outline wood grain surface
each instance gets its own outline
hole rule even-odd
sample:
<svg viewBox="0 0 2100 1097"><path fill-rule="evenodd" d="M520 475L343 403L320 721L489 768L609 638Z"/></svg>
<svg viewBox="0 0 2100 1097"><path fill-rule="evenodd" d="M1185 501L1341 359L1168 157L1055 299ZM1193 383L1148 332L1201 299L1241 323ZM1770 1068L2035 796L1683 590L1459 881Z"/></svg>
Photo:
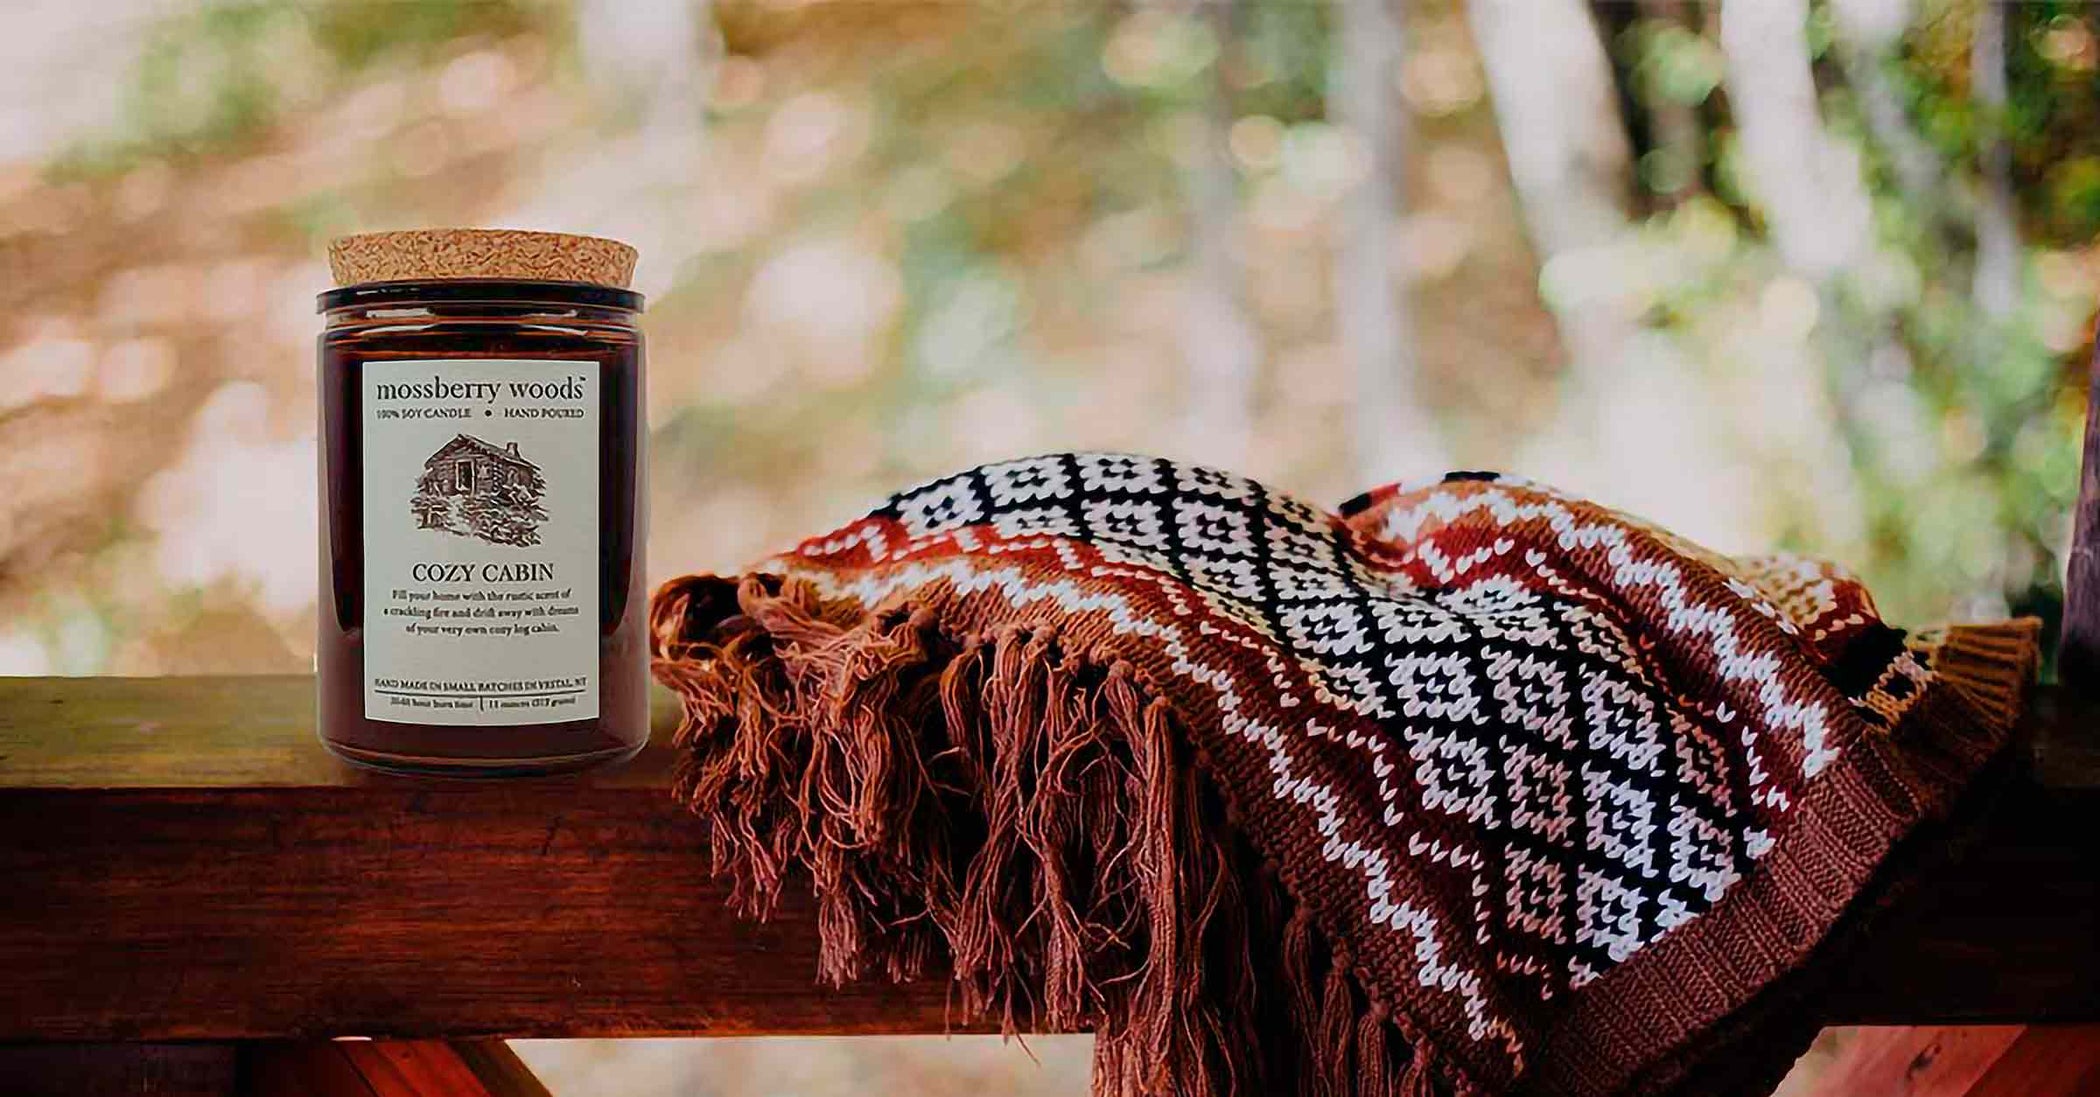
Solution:
<svg viewBox="0 0 2100 1097"><path fill-rule="evenodd" d="M896 987L876 980L836 991L815 986L815 919L806 893L792 893L773 922L753 925L726 908L726 887L710 879L703 830L667 794L669 752L660 745L621 768L575 777L481 783L390 778L337 764L313 738L309 679L0 679L0 1033L0 1042L285 1039L354 1035L405 1037L941 1032L949 1020L943 979ZM2026 786L2008 798L1979 849L1887 916L1830 1001L1832 1023L2100 1021L2100 794L2088 787ZM2075 761L2049 779L2064 786L2091 785ZM2079 720L2057 705L2050 720Z"/></svg>
<svg viewBox="0 0 2100 1097"><path fill-rule="evenodd" d="M2100 1025L2062 1025L2058 1026L1988 1026L1867 1028L1853 1032L1838 1056L1798 1097L2091 1097L2100 1091Z"/></svg>
<svg viewBox="0 0 2100 1097"><path fill-rule="evenodd" d="M232 1097L237 1091L239 1048L230 1044L30 1044L0 1045L0 1092L10 1097Z"/></svg>
<svg viewBox="0 0 2100 1097"><path fill-rule="evenodd" d="M240 1097L552 1097L546 1088L505 1044L496 1040L407 1040L399 1041L312 1041L242 1045Z"/></svg>

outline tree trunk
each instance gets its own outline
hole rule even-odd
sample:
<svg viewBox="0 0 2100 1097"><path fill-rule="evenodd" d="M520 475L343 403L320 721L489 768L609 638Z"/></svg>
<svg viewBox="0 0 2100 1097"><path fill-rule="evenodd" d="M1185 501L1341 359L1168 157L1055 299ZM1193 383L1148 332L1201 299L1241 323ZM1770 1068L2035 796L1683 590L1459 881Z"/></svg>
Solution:
<svg viewBox="0 0 2100 1097"><path fill-rule="evenodd" d="M604 113L633 126L589 157L553 157L554 169L538 184L529 203L509 218L518 227L592 231L633 243L640 251L635 287L654 297L670 288L673 276L706 237L696 229L691 187L705 150L705 110L721 45L711 17L711 0L580 0L576 16L579 61Z"/></svg>
<svg viewBox="0 0 2100 1097"><path fill-rule="evenodd" d="M1334 225L1334 304L1338 337L1352 383L1350 442L1356 481L1368 485L1439 473L1447 463L1439 432L1414 395L1420 370L1405 280L1398 270L1398 224L1404 205L1406 158L1410 127L1399 81L1406 49L1406 29L1398 0L1356 0L1339 6L1328 102L1329 119L1359 140L1366 155L1363 176L1341 198Z"/></svg>
<svg viewBox="0 0 2100 1097"><path fill-rule="evenodd" d="M1191 210L1193 273L1182 318L1181 344L1189 385L1183 429L1185 451L1196 459L1229 467L1241 466L1252 441L1253 406L1261 352L1260 336L1245 306L1237 171L1228 145L1232 115L1226 76L1237 30L1238 0L1218 0L1195 6L1192 17L1206 19L1219 44L1218 60L1211 66L1201 117L1185 178Z"/></svg>
<svg viewBox="0 0 2100 1097"><path fill-rule="evenodd" d="M1971 297L1986 320L1999 322L2010 313L2018 300L2021 274L2021 246L2012 190L2011 153L2004 131L2008 94L2004 8L2000 0L1983 0L1978 9L1971 51L1971 90L1986 120L1990 136L1981 153L1982 190L1976 217L1977 252Z"/></svg>
<svg viewBox="0 0 2100 1097"><path fill-rule="evenodd" d="M1474 0L1466 7L1489 82L1499 126L1530 238L1541 260L1549 296L1571 356L1571 380L1584 389L1609 384L1611 369L1633 331L1622 305L1605 295L1580 292L1582 279L1555 279L1570 274L1584 251L1613 243L1628 229L1626 202L1631 174L1630 151L1619 113L1611 66L1591 14L1580 0ZM1574 292L1554 293L1556 284Z"/></svg>
<svg viewBox="0 0 2100 1097"><path fill-rule="evenodd" d="M1808 0L1763 0L1747 4L1727 4L1722 7L1721 36L1730 106L1738 123L1739 144L1749 186L1766 212L1772 236L1788 268L1819 285L1868 256L1872 213L1855 151L1829 137L1822 128L1807 39Z"/></svg>
<svg viewBox="0 0 2100 1097"><path fill-rule="evenodd" d="M1726 406L1668 336L1641 330L1631 285L1631 156L1610 60L1593 15L1581 0L1470 0L1467 10L1481 56L1528 234L1540 260L1542 294L1556 318L1567 361L1555 417L1516 449L1515 464L1574 490L1650 516L1705 543L1744 544L1746 515L1709 502L1748 492L1717 420Z"/></svg>
<svg viewBox="0 0 2100 1097"><path fill-rule="evenodd" d="M1681 175L1682 182L1666 191L1659 191L1660 196L1672 206L1703 191L1703 170L1705 159L1705 139L1697 111L1693 106L1672 98L1648 104L1655 146ZM1690 29L1685 0L1638 0L1642 16L1651 21Z"/></svg>
<svg viewBox="0 0 2100 1097"><path fill-rule="evenodd" d="M1885 69L1893 50L1913 18L1913 0L1832 0L1831 9L1840 43L1845 78L1858 95L1868 132L1889 160L1900 186L1912 200L1935 208L1943 205L1939 192L1942 170L1938 157L1913 126Z"/></svg>
<svg viewBox="0 0 2100 1097"><path fill-rule="evenodd" d="M1765 368L1794 373L1771 381L1794 389L1803 403L1829 415L1844 446L1798 456L1814 481L1804 485L1826 531L1850 529L1861 513L1856 469L1875 421L1865 387L1871 362L1907 362L1908 351L1893 339L1888 317L1847 318L1837 287L1839 275L1872 257L1871 207L1857 151L1832 138L1822 126L1807 34L1809 0L1760 0L1721 6L1720 35L1726 66L1725 84L1736 123L1745 184L1765 216L1770 235L1786 268L1814 290L1815 311L1808 356L1791 347L1764 357Z"/></svg>

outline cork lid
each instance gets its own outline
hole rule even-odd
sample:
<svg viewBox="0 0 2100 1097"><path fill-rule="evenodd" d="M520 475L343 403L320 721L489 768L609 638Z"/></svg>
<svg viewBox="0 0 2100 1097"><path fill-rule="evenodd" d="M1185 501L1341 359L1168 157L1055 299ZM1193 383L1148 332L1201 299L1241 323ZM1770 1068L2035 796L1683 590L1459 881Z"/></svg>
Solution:
<svg viewBox="0 0 2100 1097"><path fill-rule="evenodd" d="M503 279L584 283L619 289L628 289L638 257L635 248L611 239L555 233L499 229L423 229L353 235L334 239L329 246L329 260L335 283L340 287L379 282L473 279Z"/></svg>

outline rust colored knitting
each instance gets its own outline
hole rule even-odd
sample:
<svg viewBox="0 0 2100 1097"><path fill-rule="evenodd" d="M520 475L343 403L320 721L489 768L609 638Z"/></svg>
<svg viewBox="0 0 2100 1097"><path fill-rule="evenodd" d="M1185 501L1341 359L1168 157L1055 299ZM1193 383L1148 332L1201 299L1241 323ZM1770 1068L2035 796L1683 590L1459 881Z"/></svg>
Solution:
<svg viewBox="0 0 2100 1097"><path fill-rule="evenodd" d="M733 876L742 908L764 917L790 872L807 872L819 899L822 979L911 979L946 968L965 1017L1096 1033L1095 1092L1102 1097L1758 1094L1769 1090L1814 1032L1813 1011L1795 1008L1913 863L1944 845L1950 811L2006 740L2035 660L2032 621L1906 635L1882 623L1860 584L1831 566L1793 558L1725 559L1606 509L1532 485L1468 473L1417 490L1380 489L1330 514L1231 475L1145 458L1066 453L974 469L901 494L871 515L734 578L690 577L665 585L652 607L656 675L684 699L678 795L712 826L716 870Z"/></svg>

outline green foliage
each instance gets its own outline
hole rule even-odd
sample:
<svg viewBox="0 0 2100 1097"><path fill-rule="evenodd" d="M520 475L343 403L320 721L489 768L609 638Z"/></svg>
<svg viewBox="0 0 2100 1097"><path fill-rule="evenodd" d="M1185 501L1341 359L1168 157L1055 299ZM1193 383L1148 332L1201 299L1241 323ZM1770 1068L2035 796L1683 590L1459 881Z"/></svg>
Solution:
<svg viewBox="0 0 2100 1097"><path fill-rule="evenodd" d="M2012 145L2016 192L2026 219L2049 243L2082 244L2100 233L2100 42L2100 21L2090 4L2069 0L2042 0L2005 6L2008 100L2002 115L1989 114L1975 102L1970 84L1968 47L1973 26L1973 5L1941 1L1907 38L1893 72L1907 94L1908 111L1943 158L1972 163L1986 142L2003 139Z"/></svg>
<svg viewBox="0 0 2100 1097"><path fill-rule="evenodd" d="M1703 104L1721 83L1724 74L1723 59L1717 46L1706 37L1682 25L1644 19L1634 29L1631 47L1638 60L1632 76L1636 90L1642 101L1652 104L1668 102L1695 107Z"/></svg>
<svg viewBox="0 0 2100 1097"><path fill-rule="evenodd" d="M872 479L893 483L939 461L959 403L1000 388L1042 407L1076 406L1098 392L1057 356L1056 333L1083 329L1191 258L1192 155L1220 122L1233 123L1229 185L1240 188L1249 240L1279 211L1308 242L1351 165L1349 138L1326 120L1335 7L1298 0L1197 4L716 0L710 9L726 51L762 89L709 111L709 156L742 157L761 172L770 128L794 101L822 100L854 133L839 161L767 188L764 225L685 262L673 291L653 301L655 321L706 326L693 345L737 334L737 309L766 265L805 240L849 240L879 256L898 303L860 373L810 378L786 364L762 395L689 399L657 433L659 463L713 484L805 485L829 450L860 448ZM1714 377L1755 368L1742 344L1769 339L1748 320L1776 296L1813 328L1787 349L1821 370L1857 492L1855 542L1838 545L1805 488L1782 481L1766 491L1796 546L1838 555L1865 572L1893 617L1921 620L1993 597L2043 612L2058 601L2065 516L2076 481L2081 347L2069 336L2095 277L2078 273L2100 218L2100 16L2073 0L2007 5L2007 104L1997 111L1976 104L1969 51L1979 0L1918 0L1919 17L1890 56L1859 64L1825 3L1816 2L1809 39L1824 129L1862 154L1877 258L1813 288L1786 269L1742 174L1712 0L1602 5L1640 174L1636 240L1597 269L1637 286L1644 322ZM528 0L207 0L154 26L130 80L124 134L78 151L59 170L75 176L123 172L146 160L230 159L261 150L359 85L425 74L476 42L531 35L559 54L575 29L564 5ZM1973 303L1982 156L1998 140L2008 145L2026 263L2018 306L1991 318ZM1438 171L1493 121L1473 74L1471 89L1437 101L1434 81L1402 82L1416 117L1415 158L1410 231L1437 229ZM1909 192L1860 82L1880 79L1935 168L1931 187ZM1411 62L1466 55L1462 4L1410 4ZM358 193L315 191L267 215L307 241L356 222ZM1316 346L1331 338L1318 301L1293 315L1274 350ZM1488 330L1469 355L1507 334Z"/></svg>
<svg viewBox="0 0 2100 1097"><path fill-rule="evenodd" d="M1896 618L1923 619L2002 599L2012 609L2053 615L2059 603L2065 521L2077 481L2082 352L2062 339L2064 309L2090 311L2082 290L2055 285L2068 263L2050 257L2085 247L2100 224L2100 102L2092 13L2081 3L2007 5L2007 107L1995 112L1977 104L1971 87L1975 0L1939 0L1885 60L1852 56L1822 7L1811 26L1811 47L1831 63L1817 66L1824 129L1861 150L1868 170L1876 252L1872 260L1835 278L1820 294L1814 335L1801 349L1820 358L1859 492L1864 542L1848 555ZM1727 349L1705 342L1739 303L1780 270L1762 231L1761 212L1742 188L1726 102L1712 95L1718 44L1688 25L1642 19L1620 38L1618 56L1636 100L1651 112L1671 104L1696 107L1714 156L1708 196L1651 217L1647 231L1658 247L1686 251L1692 234L1732 223L1748 228L1667 289L1649 318L1700 358L1726 357ZM2016 305L2002 317L1983 312L1973 294L1983 157L1996 140L2009 143L2027 262ZM1868 124L1856 79L1884 79L1933 161L1934 186L1923 193L1905 191L1885 133ZM1806 522L1796 536L1802 547L1829 551ZM1652 141L1653 127L1636 124L1636 136Z"/></svg>
<svg viewBox="0 0 2100 1097"><path fill-rule="evenodd" d="M1239 70L1244 78L1234 81L1237 91L1234 106L1237 113L1272 117L1289 124L1323 117L1332 13L1328 5L1299 3L1288 0L1262 0L1248 4L1242 18Z"/></svg>
<svg viewBox="0 0 2100 1097"><path fill-rule="evenodd" d="M736 475L751 453L791 466L813 447L807 423L870 423L886 455L927 453L942 410L988 386L1024 379L1039 404L1071 400L1056 365L1022 344L1022 332L1047 317L1101 315L1108 289L1082 271L1089 232L1111 223L1128 229L1128 261L1141 269L1169 266L1186 258L1187 157L1212 95L1222 87L1231 117L1259 116L1285 127L1323 117L1329 11L1301 0L1248 0L1236 6L1224 40L1210 9L1053 3L935 5L907 19L855 22L856 12L818 4L799 16L763 6L731 2L716 9L728 51L765 58L796 45L808 87L849 86L869 114L869 136L855 163L794 194L785 221L812 235L837 226L876 223L891 225L903 306L883 368L843 390L785 392L760 413L731 414L706 404L688 407L657 432L663 452L712 476ZM741 253L713 258L694 274L731 293L765 256ZM765 110L720 118L718 133L733 140L741 127L764 125Z"/></svg>
<svg viewBox="0 0 2100 1097"><path fill-rule="evenodd" d="M272 114L277 102L277 87L267 67L270 50L281 48L287 36L298 34L296 13L275 4L229 4L210 7L194 16L190 26L156 36L143 53L129 105L134 124L148 142L178 140L211 146L258 125Z"/></svg>
<svg viewBox="0 0 2100 1097"><path fill-rule="evenodd" d="M399 58L421 61L456 48L459 40L470 37L496 37L553 29L561 20L559 7L546 3L530 3L525 0L397 0L381 3L370 0L337 0L310 8L313 40L343 71L354 72Z"/></svg>
<svg viewBox="0 0 2100 1097"><path fill-rule="evenodd" d="M52 166L60 179L118 174L152 158L191 158L231 152L259 137L293 104L316 102L323 94L380 65L426 61L467 37L511 35L534 29L549 34L563 25L558 8L519 0L332 0L318 4L292 0L211 0L158 22L148 34L124 97L124 132L80 147Z"/></svg>

